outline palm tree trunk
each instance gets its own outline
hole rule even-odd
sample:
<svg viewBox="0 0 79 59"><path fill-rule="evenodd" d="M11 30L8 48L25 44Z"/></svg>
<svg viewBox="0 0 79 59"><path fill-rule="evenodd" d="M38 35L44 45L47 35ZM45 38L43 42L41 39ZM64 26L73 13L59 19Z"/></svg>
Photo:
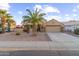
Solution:
<svg viewBox="0 0 79 59"><path fill-rule="evenodd" d="M2 23L2 32L5 33L5 26L3 22Z"/></svg>
<svg viewBox="0 0 79 59"><path fill-rule="evenodd" d="M10 32L10 23L8 21L8 32Z"/></svg>
<svg viewBox="0 0 79 59"><path fill-rule="evenodd" d="M1 18L2 22L2 33L5 33L5 18L3 17Z"/></svg>
<svg viewBox="0 0 79 59"><path fill-rule="evenodd" d="M34 23L33 26L33 30L32 28L33 36L36 36L37 35L36 31L37 33L37 27Z"/></svg>

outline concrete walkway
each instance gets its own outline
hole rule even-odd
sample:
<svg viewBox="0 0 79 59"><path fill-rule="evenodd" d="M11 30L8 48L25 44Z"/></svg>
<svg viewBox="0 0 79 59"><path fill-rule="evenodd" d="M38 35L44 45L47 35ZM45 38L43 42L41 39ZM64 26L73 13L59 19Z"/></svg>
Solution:
<svg viewBox="0 0 79 59"><path fill-rule="evenodd" d="M49 50L51 48L49 47L49 42L48 41L0 41L0 52L1 50L5 51L5 50L7 51L11 49L11 50ZM2 49L2 48L5 48L5 49ZM7 49L7 48L10 48L10 49ZM13 49L14 48L14 49ZM16 49L15 48L16 48Z"/></svg>
<svg viewBox="0 0 79 59"><path fill-rule="evenodd" d="M42 51L48 51L46 52L50 51L50 53L49 54L47 52L47 56L48 55L50 55L51 52L51 55L75 55L79 55L79 38L77 37L72 36L64 33L47 33L47 34L52 41L0 41L0 51L16 51L20 50L31 51L32 49L32 53L34 51L38 51L40 52L35 55L37 55L41 52L40 51L44 50Z"/></svg>

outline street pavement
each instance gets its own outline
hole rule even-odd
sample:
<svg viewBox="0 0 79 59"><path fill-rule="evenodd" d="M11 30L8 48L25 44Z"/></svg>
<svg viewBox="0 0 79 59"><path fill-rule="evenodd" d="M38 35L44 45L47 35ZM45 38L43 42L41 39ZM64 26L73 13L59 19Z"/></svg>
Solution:
<svg viewBox="0 0 79 59"><path fill-rule="evenodd" d="M75 37L67 34L65 33L47 33L47 34L49 38L50 39L53 41L0 41L0 55L5 55L3 56L7 55L14 56L12 55L17 56L28 56L26 55L31 56L79 56L79 37Z"/></svg>

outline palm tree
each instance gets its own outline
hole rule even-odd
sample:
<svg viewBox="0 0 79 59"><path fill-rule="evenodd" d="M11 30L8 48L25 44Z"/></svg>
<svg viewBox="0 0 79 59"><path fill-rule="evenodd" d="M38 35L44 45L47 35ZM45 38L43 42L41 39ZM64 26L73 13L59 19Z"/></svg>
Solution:
<svg viewBox="0 0 79 59"><path fill-rule="evenodd" d="M15 29L16 27L16 22L12 19L10 22L10 29Z"/></svg>
<svg viewBox="0 0 79 59"><path fill-rule="evenodd" d="M29 15L23 16L24 20L24 23L26 21L30 21L32 23L33 27L32 26L33 30L34 31L32 31L35 36L36 34L35 33L37 30L37 23L38 25L40 21L41 23L44 18L42 17L46 14L44 13L40 13L40 9L39 11L36 7L36 10L33 12L32 12L28 9L25 10L29 13L27 14Z"/></svg>
<svg viewBox="0 0 79 59"><path fill-rule="evenodd" d="M10 23L12 22L12 18L14 18L9 14L6 15L7 19L8 20L6 20L8 24L8 32L10 32L10 27L11 27Z"/></svg>
<svg viewBox="0 0 79 59"><path fill-rule="evenodd" d="M2 31L4 34L5 30L6 25L5 27L6 23L8 23L8 31L10 32L11 23L12 23L16 22L11 18L13 18L8 12L7 14L7 10L1 10L0 8L0 16L2 28Z"/></svg>
<svg viewBox="0 0 79 59"><path fill-rule="evenodd" d="M2 24L2 32L4 33L5 32L5 28L6 18L7 11L5 10L0 10L0 16Z"/></svg>

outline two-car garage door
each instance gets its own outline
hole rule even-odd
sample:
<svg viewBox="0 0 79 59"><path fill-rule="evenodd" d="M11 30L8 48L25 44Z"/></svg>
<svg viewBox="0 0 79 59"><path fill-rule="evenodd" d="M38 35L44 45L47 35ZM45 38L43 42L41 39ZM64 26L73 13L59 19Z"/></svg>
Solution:
<svg viewBox="0 0 79 59"><path fill-rule="evenodd" d="M61 30L61 26L46 26L46 32L61 32L62 28Z"/></svg>

